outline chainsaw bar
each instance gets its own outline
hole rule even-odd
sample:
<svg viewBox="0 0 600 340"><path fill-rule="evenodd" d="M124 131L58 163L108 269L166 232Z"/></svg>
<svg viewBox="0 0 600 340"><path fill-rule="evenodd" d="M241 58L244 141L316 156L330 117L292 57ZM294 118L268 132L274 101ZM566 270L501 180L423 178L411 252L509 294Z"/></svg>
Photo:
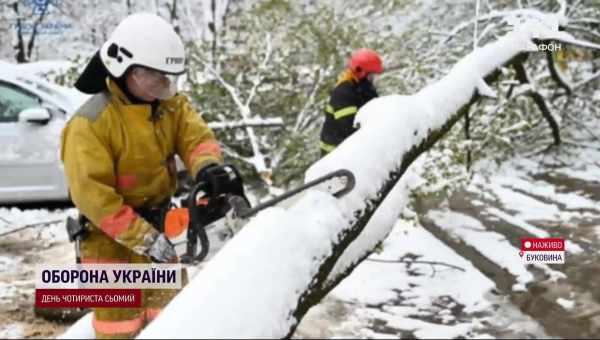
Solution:
<svg viewBox="0 0 600 340"><path fill-rule="evenodd" d="M261 203L254 207L250 207L244 199L238 196L231 196L229 202L234 212L234 218L245 219L254 215L260 211L278 204L283 201L308 189L320 186L325 190L337 198L339 198L350 192L355 187L355 176L348 170L344 169L340 169L308 182L303 185L286 192L283 194L265 202Z"/></svg>

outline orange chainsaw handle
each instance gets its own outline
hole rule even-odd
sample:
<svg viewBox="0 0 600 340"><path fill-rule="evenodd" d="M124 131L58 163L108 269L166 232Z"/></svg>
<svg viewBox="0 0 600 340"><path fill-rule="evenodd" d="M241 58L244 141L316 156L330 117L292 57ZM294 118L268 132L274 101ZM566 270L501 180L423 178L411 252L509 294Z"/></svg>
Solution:
<svg viewBox="0 0 600 340"><path fill-rule="evenodd" d="M164 233L169 239L173 239L181 235L189 227L190 217L188 208L175 208L168 211L165 217L164 228ZM201 198L197 200L197 206L204 206L208 204L208 198Z"/></svg>

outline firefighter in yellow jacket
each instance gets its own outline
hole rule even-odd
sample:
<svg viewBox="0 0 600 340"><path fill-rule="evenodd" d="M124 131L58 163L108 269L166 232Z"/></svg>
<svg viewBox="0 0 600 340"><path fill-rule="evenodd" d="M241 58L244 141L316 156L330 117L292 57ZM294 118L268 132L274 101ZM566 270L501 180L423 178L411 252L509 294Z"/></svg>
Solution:
<svg viewBox="0 0 600 340"><path fill-rule="evenodd" d="M122 21L87 66L75 85L80 91L94 95L83 105L68 123L62 134L61 152L72 200L86 221L87 237L81 242L81 262L86 263L128 263L177 262L178 258L173 246L158 225L157 213L170 199L176 188L175 154L180 156L193 178L212 183L214 192L219 190L218 182L227 181L227 176L219 176L217 180L208 177L218 174L222 161L221 150L212 132L191 106L187 97L176 92L176 77L185 71L185 56L183 43L170 24L154 14L133 14ZM98 308L94 310L93 324L97 338L112 338L133 337L167 304L178 291L154 289L143 291L142 308Z"/></svg>

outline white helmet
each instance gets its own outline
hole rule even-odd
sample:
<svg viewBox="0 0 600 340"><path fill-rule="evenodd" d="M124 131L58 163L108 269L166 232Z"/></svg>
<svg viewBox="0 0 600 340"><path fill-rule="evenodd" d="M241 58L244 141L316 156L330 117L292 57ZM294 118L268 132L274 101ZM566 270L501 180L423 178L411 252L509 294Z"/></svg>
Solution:
<svg viewBox="0 0 600 340"><path fill-rule="evenodd" d="M122 76L130 66L139 65L168 74L182 74L185 70L185 54L183 42L170 24L159 16L149 13L136 13L125 18L115 29L108 40L104 43L100 50L100 57L104 65L111 75L117 78Z"/></svg>

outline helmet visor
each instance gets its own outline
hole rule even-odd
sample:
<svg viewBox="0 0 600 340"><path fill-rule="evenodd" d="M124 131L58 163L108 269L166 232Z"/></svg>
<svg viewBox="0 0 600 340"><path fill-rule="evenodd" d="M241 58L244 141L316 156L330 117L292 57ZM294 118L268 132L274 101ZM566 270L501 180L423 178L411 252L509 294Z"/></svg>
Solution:
<svg viewBox="0 0 600 340"><path fill-rule="evenodd" d="M135 67L132 72L132 77L138 87L145 93L160 100L164 100L172 98L177 93L177 81L179 76L167 74L154 70L142 67Z"/></svg>

